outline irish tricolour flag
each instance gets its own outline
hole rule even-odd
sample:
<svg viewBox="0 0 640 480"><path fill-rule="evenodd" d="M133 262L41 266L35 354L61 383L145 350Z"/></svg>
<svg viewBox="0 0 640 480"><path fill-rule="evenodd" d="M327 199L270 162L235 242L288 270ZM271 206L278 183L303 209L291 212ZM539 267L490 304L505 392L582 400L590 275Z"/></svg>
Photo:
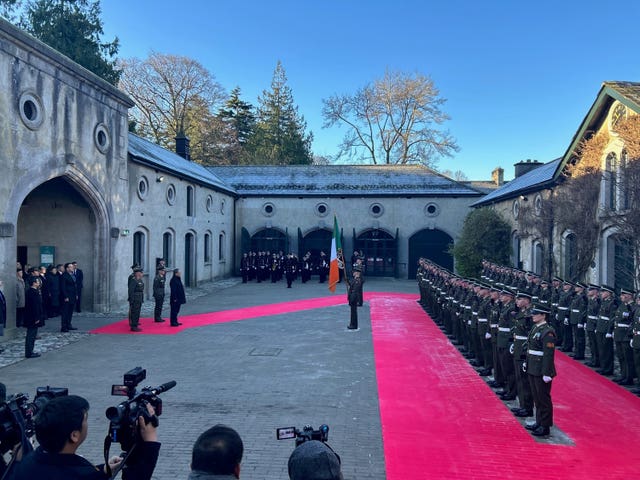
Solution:
<svg viewBox="0 0 640 480"><path fill-rule="evenodd" d="M336 286L339 280L339 261L342 261L342 258L338 258L342 256L342 249L338 225L336 217L334 215L334 230L331 245L330 267L329 276L329 289L332 293L335 292Z"/></svg>

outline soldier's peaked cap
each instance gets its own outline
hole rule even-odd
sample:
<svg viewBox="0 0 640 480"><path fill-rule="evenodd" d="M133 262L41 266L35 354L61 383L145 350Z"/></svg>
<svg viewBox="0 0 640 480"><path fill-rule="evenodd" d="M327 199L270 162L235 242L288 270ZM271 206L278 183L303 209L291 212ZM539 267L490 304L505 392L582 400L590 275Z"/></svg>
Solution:
<svg viewBox="0 0 640 480"><path fill-rule="evenodd" d="M634 291L629 289L623 288L620 289L620 294L625 294L634 295L635 293Z"/></svg>
<svg viewBox="0 0 640 480"><path fill-rule="evenodd" d="M547 315L550 314L550 310L547 308L541 305L536 305L531 309L531 313L532 315L543 314Z"/></svg>
<svg viewBox="0 0 640 480"><path fill-rule="evenodd" d="M601 288L601 290L607 291L611 293L615 293L615 292L614 288L607 285L602 285Z"/></svg>
<svg viewBox="0 0 640 480"><path fill-rule="evenodd" d="M600 286L595 284L589 284L588 287L589 290L600 290Z"/></svg>

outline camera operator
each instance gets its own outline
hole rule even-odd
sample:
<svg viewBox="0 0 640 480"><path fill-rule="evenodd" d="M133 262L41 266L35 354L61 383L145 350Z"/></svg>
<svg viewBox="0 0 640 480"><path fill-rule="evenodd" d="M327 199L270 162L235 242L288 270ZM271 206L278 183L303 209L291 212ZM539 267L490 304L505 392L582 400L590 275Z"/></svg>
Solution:
<svg viewBox="0 0 640 480"><path fill-rule="evenodd" d="M35 433L39 446L33 453L29 454L16 464L8 479L13 480L45 479L50 480L104 480L110 478L105 465L95 466L75 453L87 436L89 403L82 397L70 395L51 399L34 418ZM123 480L150 480L157 461L160 445L157 441L157 430L151 423L145 424L143 417L138 418L138 428L142 441L128 459L123 472ZM119 457L112 457L109 461L109 465L112 469L118 466L123 460ZM146 406L151 415L155 414L151 405Z"/></svg>
<svg viewBox="0 0 640 480"><path fill-rule="evenodd" d="M299 445L292 453L288 462L288 471L290 480L343 480L340 457L324 442L317 440L309 440Z"/></svg>
<svg viewBox="0 0 640 480"><path fill-rule="evenodd" d="M243 453L243 443L238 433L233 429L224 425L218 424L201 434L194 444L192 455L191 470L188 480L234 480L240 478L240 465Z"/></svg>

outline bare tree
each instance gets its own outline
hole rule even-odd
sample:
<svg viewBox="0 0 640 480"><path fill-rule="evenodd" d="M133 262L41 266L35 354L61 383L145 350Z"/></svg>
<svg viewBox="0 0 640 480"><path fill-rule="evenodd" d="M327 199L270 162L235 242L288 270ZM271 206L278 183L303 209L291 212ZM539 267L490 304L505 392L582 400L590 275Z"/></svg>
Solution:
<svg viewBox="0 0 640 480"><path fill-rule="evenodd" d="M176 135L184 132L199 149L206 149L212 133L207 126L213 122L214 113L225 98L225 90L215 79L214 75L195 60L187 57L153 52L145 61L135 58L122 60L119 65L122 71L119 87L135 101L136 106L132 111L138 133L168 148L173 148Z"/></svg>
<svg viewBox="0 0 640 480"><path fill-rule="evenodd" d="M386 71L383 77L368 84L351 94L335 95L323 100L324 128L345 124L348 129L341 145L340 155L368 161L375 164L397 164L420 163L430 166L435 165L437 157L452 155L458 148L452 136L440 126L450 118L440 109L446 100L440 97L439 91L430 77L417 73L411 74L393 71Z"/></svg>

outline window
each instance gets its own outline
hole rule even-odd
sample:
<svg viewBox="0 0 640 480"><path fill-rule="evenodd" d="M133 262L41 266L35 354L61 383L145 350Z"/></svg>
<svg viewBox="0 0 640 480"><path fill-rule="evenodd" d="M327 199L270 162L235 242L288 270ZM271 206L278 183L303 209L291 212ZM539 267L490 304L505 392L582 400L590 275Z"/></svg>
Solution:
<svg viewBox="0 0 640 480"><path fill-rule="evenodd" d="M146 236L144 232L140 231L134 233L133 240L133 264L138 264L141 268L146 269Z"/></svg>
<svg viewBox="0 0 640 480"><path fill-rule="evenodd" d="M564 241L564 278L572 282L577 281L577 241L575 233L571 233L566 235Z"/></svg>
<svg viewBox="0 0 640 480"><path fill-rule="evenodd" d="M378 203L373 203L369 208L369 212L371 216L375 217L379 217L384 213L384 209L382 205Z"/></svg>
<svg viewBox="0 0 640 480"><path fill-rule="evenodd" d="M424 212L427 217L434 217L438 215L439 213L439 209L436 203L430 203L425 206Z"/></svg>
<svg viewBox="0 0 640 480"><path fill-rule="evenodd" d="M174 265L174 254L173 256L174 249L173 234L170 232L165 232L163 235L163 258L166 264L166 267L170 267Z"/></svg>
<svg viewBox="0 0 640 480"><path fill-rule="evenodd" d="M520 238L517 231L512 232L512 254L511 256L512 266L516 268L520 268L521 261L520 242Z"/></svg>
<svg viewBox="0 0 640 480"><path fill-rule="evenodd" d="M315 208L315 212L317 216L322 217L323 217L327 216L329 212L329 208L327 204L325 203L318 203Z"/></svg>
<svg viewBox="0 0 640 480"><path fill-rule="evenodd" d="M210 213L213 207L213 197L210 195L208 195L206 199L206 211Z"/></svg>
<svg viewBox="0 0 640 480"><path fill-rule="evenodd" d="M175 203L176 196L175 185L171 184L167 186L166 198L169 205L174 205Z"/></svg>
<svg viewBox="0 0 640 480"><path fill-rule="evenodd" d="M211 234L207 232L204 236L204 260L205 264L207 264L211 263Z"/></svg>
<svg viewBox="0 0 640 480"><path fill-rule="evenodd" d="M192 186L188 186L187 189L187 200L186 204L187 214L186 212L187 217L191 217L195 216L194 207L194 189Z"/></svg>
<svg viewBox="0 0 640 480"><path fill-rule="evenodd" d="M148 193L149 189L148 179L144 176L141 176L138 181L137 188L137 193L140 199L143 200L145 199Z"/></svg>
<svg viewBox="0 0 640 480"><path fill-rule="evenodd" d="M541 243L538 241L534 243L533 258L533 272L541 276L543 269L543 248Z"/></svg>
<svg viewBox="0 0 640 480"><path fill-rule="evenodd" d="M26 92L21 95L19 102L19 111L20 117L23 122L29 129L34 130L40 127L44 118L42 100L35 94L30 92Z"/></svg>
<svg viewBox="0 0 640 480"><path fill-rule="evenodd" d="M616 153L611 153L607 156L605 168L605 208L615 212L617 203L617 177L618 163Z"/></svg>
<svg viewBox="0 0 640 480"><path fill-rule="evenodd" d="M109 132L105 124L98 124L94 131L94 141L97 148L101 153L106 154L110 146L110 139Z"/></svg>
<svg viewBox="0 0 640 480"><path fill-rule="evenodd" d="M275 211L275 206L271 203L265 203L262 208L262 212L264 216L270 217L274 215Z"/></svg>
<svg viewBox="0 0 640 480"><path fill-rule="evenodd" d="M219 255L219 260L224 262L225 258L225 236L223 231L219 236L219 243L218 247Z"/></svg>
<svg viewBox="0 0 640 480"><path fill-rule="evenodd" d="M628 172L628 155L625 149L621 152L620 163L620 208L623 210L628 210L631 205L630 197L631 195L631 191L628 179L627 180Z"/></svg>

